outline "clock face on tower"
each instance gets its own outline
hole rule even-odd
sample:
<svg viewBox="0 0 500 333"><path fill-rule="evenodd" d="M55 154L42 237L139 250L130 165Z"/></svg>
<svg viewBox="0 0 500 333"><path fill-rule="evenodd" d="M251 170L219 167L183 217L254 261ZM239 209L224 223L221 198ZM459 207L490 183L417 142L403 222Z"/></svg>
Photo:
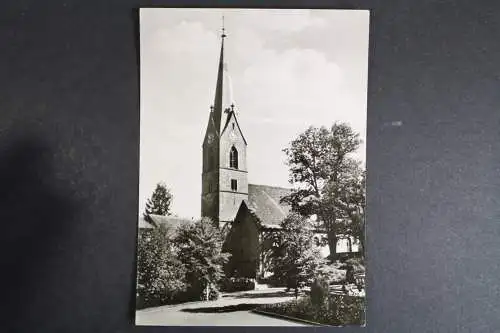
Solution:
<svg viewBox="0 0 500 333"><path fill-rule="evenodd" d="M214 139L214 135L211 133L209 134L208 135L208 143L210 144L212 143Z"/></svg>

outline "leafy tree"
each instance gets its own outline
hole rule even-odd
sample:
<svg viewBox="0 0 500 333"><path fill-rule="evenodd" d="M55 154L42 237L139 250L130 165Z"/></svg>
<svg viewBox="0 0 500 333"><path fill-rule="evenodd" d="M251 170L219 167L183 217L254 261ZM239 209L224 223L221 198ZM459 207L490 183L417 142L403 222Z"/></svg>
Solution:
<svg viewBox="0 0 500 333"><path fill-rule="evenodd" d="M311 225L303 217L296 213L292 213L285 218L281 225L283 232L277 235L281 238L278 246L275 250L274 263L274 276L278 279L286 282L288 288L294 288L296 293L313 279L315 275L319 272L321 267L326 265L326 261L322 257L319 249L312 247L311 244L313 235Z"/></svg>
<svg viewBox="0 0 500 333"><path fill-rule="evenodd" d="M179 249L179 258L186 268L186 280L189 285L189 293L198 299L208 298L207 290L214 289L223 277L223 267L229 258L229 254L221 252L224 240L221 233L210 218L203 218L193 224L186 224L179 227L175 241Z"/></svg>
<svg viewBox="0 0 500 333"><path fill-rule="evenodd" d="M140 233L138 241L137 270L138 274L137 276L138 290L146 305L153 305L169 303L185 290L186 284L184 280L185 276L185 269L181 262L177 259L177 255L172 243L167 237L168 229L163 225L159 226Z"/></svg>
<svg viewBox="0 0 500 333"><path fill-rule="evenodd" d="M337 182L328 182L323 189L323 195L321 199L321 205L320 209L322 217L327 221L332 221L336 220L335 224L331 224L329 230L329 237L335 237L335 241L338 234L346 235L350 245L351 241L349 236L353 236L360 240L363 249L364 247L364 229L365 193L365 172L355 165L353 165L349 173L344 174L342 178L338 179Z"/></svg>
<svg viewBox="0 0 500 333"><path fill-rule="evenodd" d="M170 215L170 208L171 202L173 197L170 191L165 184L161 182L162 183L158 183L150 199L147 200L146 205L144 216L145 219L148 219L150 215L164 215L162 216Z"/></svg>
<svg viewBox="0 0 500 333"><path fill-rule="evenodd" d="M259 242L259 248L260 260L262 264L260 268L259 275L260 278L264 278L265 272L272 272L276 271L274 265L281 252L280 252L278 244L282 242L281 232L272 231L270 232L265 232L261 234L262 236L261 242Z"/></svg>
<svg viewBox="0 0 500 333"><path fill-rule="evenodd" d="M287 156L287 163L290 169L290 182L298 185L296 190L281 200L292 206L293 211L305 216L317 215L322 223L328 237L328 242L331 254L335 256L338 234L342 232L350 232L354 230L344 224L340 219L351 218L355 215L353 208L359 206L359 189L362 173L359 162L350 156L358 149L361 143L359 136L347 123L334 123L331 128L321 127L310 127L291 142L290 146L283 150Z"/></svg>
<svg viewBox="0 0 500 333"><path fill-rule="evenodd" d="M339 182L337 186L333 185L326 188L325 193L325 197L332 200L332 205L339 207L344 217L347 217L348 223L342 225L341 230L345 234L351 235L360 240L363 251L364 249L364 244L365 234L364 230L365 226L366 188L366 172L356 168L354 168L349 176L343 182Z"/></svg>

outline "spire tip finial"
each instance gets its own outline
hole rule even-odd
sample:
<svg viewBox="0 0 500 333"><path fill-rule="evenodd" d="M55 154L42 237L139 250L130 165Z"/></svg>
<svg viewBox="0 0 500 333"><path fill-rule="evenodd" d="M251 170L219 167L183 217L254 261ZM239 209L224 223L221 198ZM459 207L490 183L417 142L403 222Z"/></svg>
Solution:
<svg viewBox="0 0 500 333"><path fill-rule="evenodd" d="M223 14L222 19L222 33L221 38L224 38L228 36L225 34L224 16Z"/></svg>

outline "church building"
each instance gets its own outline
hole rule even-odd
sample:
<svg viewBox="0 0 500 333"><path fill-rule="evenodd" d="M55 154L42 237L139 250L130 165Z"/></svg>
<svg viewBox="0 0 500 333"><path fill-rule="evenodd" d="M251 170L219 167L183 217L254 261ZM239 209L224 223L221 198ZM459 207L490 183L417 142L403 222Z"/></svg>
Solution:
<svg viewBox="0 0 500 333"><path fill-rule="evenodd" d="M266 232L279 232L281 222L290 212L290 206L281 203L281 198L291 193L291 189L271 186L248 184L247 151L247 142L237 116L239 110L232 97L232 89L231 82L224 56L224 44L226 35L223 29L218 69L214 103L210 110L207 127L202 147L203 155L201 205L201 216L211 218L223 230L228 232L226 244L226 250L232 254L232 262L235 268L243 276L255 278L258 273L263 270L262 234ZM329 255L329 249L325 241L326 235L319 231L315 236L313 245L321 247L325 256ZM357 250L357 246L349 239L347 244L339 244L337 252L344 252Z"/></svg>

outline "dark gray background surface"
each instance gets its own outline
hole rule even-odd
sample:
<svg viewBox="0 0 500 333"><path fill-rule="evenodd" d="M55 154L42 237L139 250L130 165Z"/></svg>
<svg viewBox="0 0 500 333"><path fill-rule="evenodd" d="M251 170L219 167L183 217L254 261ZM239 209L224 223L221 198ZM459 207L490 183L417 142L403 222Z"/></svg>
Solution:
<svg viewBox="0 0 500 333"><path fill-rule="evenodd" d="M3 226L0 241L1 271L1 332L176 332L180 328L135 328L133 322L135 263L135 245L138 190L139 92L137 7L152 3L131 0L103 1L68 1L11 0L0 2L0 220ZM340 329L346 332L500 332L500 223L499 219L500 129L500 3L493 1L410 1L372 1L368 126L368 328ZM355 8L363 2L329 1L287 2L286 6ZM224 328L184 329L184 331L229 332ZM284 331L284 328L262 329L240 328L236 331ZM263 0L252 5L271 5ZM326 332L328 327L310 330Z"/></svg>

